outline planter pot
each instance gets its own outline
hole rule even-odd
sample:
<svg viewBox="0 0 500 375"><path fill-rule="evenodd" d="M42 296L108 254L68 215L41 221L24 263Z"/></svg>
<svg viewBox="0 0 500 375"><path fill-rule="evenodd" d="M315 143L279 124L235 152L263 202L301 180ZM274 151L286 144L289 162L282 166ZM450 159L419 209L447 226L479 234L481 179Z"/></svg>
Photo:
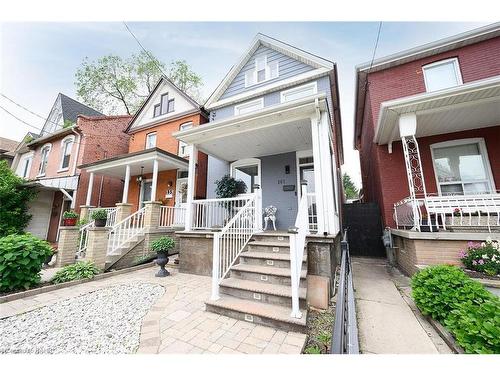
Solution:
<svg viewBox="0 0 500 375"><path fill-rule="evenodd" d="M156 262L157 265L160 266L160 270L156 273L155 277L165 277L170 275L169 271L165 269L166 264L169 262L168 253L158 252L158 256Z"/></svg>
<svg viewBox="0 0 500 375"><path fill-rule="evenodd" d="M95 226L98 227L105 227L106 225L107 219L95 219Z"/></svg>
<svg viewBox="0 0 500 375"><path fill-rule="evenodd" d="M76 226L77 220L77 218L65 218L67 219L63 219L63 225L66 226Z"/></svg>

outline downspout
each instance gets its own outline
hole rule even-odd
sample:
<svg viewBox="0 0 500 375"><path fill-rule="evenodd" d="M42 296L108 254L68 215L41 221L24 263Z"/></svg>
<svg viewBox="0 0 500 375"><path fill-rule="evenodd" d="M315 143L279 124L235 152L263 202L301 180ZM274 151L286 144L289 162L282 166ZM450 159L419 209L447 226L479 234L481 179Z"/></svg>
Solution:
<svg viewBox="0 0 500 375"><path fill-rule="evenodd" d="M98 207L101 207L102 196L103 184L104 175L101 175L101 178L99 192L98 203ZM106 159L107 157L107 152L105 149L104 152L103 159Z"/></svg>
<svg viewBox="0 0 500 375"><path fill-rule="evenodd" d="M81 142L81 134L75 130L74 126L71 130L75 135L76 133L77 140L76 142L77 146L75 159L73 165L71 176L75 176L76 174L76 169L79 157L80 146ZM76 202L76 195L78 188L78 184L77 187L73 192L72 198L73 196L73 198L71 206L75 208Z"/></svg>

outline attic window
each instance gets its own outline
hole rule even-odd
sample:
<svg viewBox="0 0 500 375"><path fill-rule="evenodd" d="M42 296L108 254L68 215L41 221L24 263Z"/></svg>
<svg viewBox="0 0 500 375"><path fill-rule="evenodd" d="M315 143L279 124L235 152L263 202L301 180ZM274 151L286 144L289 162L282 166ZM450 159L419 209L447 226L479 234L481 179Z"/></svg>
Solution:
<svg viewBox="0 0 500 375"><path fill-rule="evenodd" d="M175 109L175 98L169 99L168 93L165 94L161 95L160 103L154 106L154 110L153 117L158 117L158 116L173 112Z"/></svg>
<svg viewBox="0 0 500 375"><path fill-rule="evenodd" d="M279 77L279 65L278 61L268 61L267 55L255 57L255 63L254 68L248 70L245 74L245 87L247 87Z"/></svg>

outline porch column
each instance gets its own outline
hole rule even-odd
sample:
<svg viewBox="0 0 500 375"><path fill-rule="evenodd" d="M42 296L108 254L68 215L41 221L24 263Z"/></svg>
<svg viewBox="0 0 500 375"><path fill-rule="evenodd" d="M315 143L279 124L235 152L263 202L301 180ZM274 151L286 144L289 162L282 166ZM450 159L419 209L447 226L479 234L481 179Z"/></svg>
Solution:
<svg viewBox="0 0 500 375"><path fill-rule="evenodd" d="M320 118L313 116L311 119L311 127L314 168L315 192L316 203L317 211L317 233L322 235L325 231L325 212L323 200L323 195L322 176L323 172L321 156L320 145L321 144L319 128L320 126Z"/></svg>
<svg viewBox="0 0 500 375"><path fill-rule="evenodd" d="M122 200L122 203L127 203L128 199L128 194L130 178L130 165L127 164L126 167L124 184Z"/></svg>
<svg viewBox="0 0 500 375"><path fill-rule="evenodd" d="M399 117L399 131L401 136L407 174L408 184L413 215L414 226L414 230L420 231L420 218L419 204L417 198L417 194L421 194L426 199L426 190L418 143L415 136L417 123L415 113L410 113L408 114L404 114Z"/></svg>
<svg viewBox="0 0 500 375"><path fill-rule="evenodd" d="M151 197L151 201L156 201L157 182L158 178L158 161L159 160L155 159L153 161L153 176L152 180Z"/></svg>
<svg viewBox="0 0 500 375"><path fill-rule="evenodd" d="M185 227L185 231L189 231L192 229L193 213L193 201L195 190L195 180L196 167L198 151L196 145L189 145L189 160L188 173L187 196L186 208Z"/></svg>
<svg viewBox="0 0 500 375"><path fill-rule="evenodd" d="M93 189L94 173L92 172L90 172L89 178L89 182L87 191L86 202L85 206L90 206L91 202L92 190Z"/></svg>

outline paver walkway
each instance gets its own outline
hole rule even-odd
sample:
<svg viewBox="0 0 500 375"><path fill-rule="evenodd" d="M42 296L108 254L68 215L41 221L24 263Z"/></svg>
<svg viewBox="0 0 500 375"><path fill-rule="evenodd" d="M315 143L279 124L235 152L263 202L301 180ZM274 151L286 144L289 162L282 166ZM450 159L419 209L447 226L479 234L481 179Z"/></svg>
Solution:
<svg viewBox="0 0 500 375"><path fill-rule="evenodd" d="M370 258L360 258L352 257L353 272L360 345L360 350L364 353L389 354L428 354L447 353L451 352L444 342L424 319L418 318L399 292L389 271L385 260Z"/></svg>
<svg viewBox="0 0 500 375"><path fill-rule="evenodd" d="M211 281L209 277L184 274L173 268L168 268L171 273L171 277L161 278L153 277L157 269L152 267L74 286L5 303L0 306L0 318L26 312L65 299L73 297L113 285L140 282L156 283L165 287L165 294L156 302L143 319L138 353L270 353L300 354L305 343L306 335L297 333L282 331L242 321L205 311L204 301L209 298Z"/></svg>

